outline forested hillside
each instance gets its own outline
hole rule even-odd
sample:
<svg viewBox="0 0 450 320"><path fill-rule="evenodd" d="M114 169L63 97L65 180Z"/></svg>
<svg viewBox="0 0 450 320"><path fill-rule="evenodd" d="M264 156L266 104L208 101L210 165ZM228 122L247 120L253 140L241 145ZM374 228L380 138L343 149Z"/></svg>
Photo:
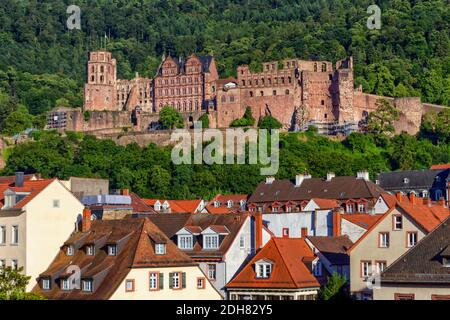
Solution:
<svg viewBox="0 0 450 320"><path fill-rule="evenodd" d="M296 57L307 59L324 59L334 61L353 54L355 62L356 84L362 84L365 91L383 95L396 96L420 95L423 101L448 105L450 100L450 7L447 0L388 0L379 1L357 0L94 0L9 0L0 2L0 128L6 116L22 103L33 116L49 110L57 104L81 107L85 65L88 50L101 48L100 40L108 36L107 47L118 60L120 78L131 78L136 70L145 76L152 76L164 53L185 56L193 52L216 55L221 76L233 75L237 65L246 63L256 70L262 61ZM367 30L366 23L368 16L367 7L375 1L382 9L382 25L380 30ZM67 7L70 3L81 6L81 31L66 29Z"/></svg>
<svg viewBox="0 0 450 320"><path fill-rule="evenodd" d="M159 147L153 144L141 149L136 143L118 147L112 140L99 140L92 136L68 132L66 138L50 131L34 132L34 141L20 144L10 150L6 166L0 175L11 175L17 170L42 173L46 177L58 177L66 179L71 176L102 177L110 180L112 188L128 188L144 197L189 199L200 197L209 199L217 193L251 193L259 182L266 178L260 175L260 165L174 165L171 159L171 147ZM330 140L313 132L284 134L280 136L280 166L276 177L293 179L297 173L306 171L317 177L325 177L328 171L340 175L355 175L357 171L369 169L372 180L378 172L402 169L427 169L433 164L450 162L450 135L448 131L433 134L441 143L435 144L423 137L415 137L404 134L389 138L383 135L353 133L342 142Z"/></svg>

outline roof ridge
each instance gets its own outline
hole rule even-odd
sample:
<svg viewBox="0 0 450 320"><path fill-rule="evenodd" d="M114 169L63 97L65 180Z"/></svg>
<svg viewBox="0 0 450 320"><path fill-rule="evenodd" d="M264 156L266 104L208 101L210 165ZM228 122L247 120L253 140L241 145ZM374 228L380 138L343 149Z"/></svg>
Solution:
<svg viewBox="0 0 450 320"><path fill-rule="evenodd" d="M272 238L279 255L280 255L281 259L286 267L286 268L291 279L294 285L296 285L296 281L295 281L290 269L283 256L278 246L277 241L280 238L275 237L273 238ZM303 263L301 260L300 263Z"/></svg>

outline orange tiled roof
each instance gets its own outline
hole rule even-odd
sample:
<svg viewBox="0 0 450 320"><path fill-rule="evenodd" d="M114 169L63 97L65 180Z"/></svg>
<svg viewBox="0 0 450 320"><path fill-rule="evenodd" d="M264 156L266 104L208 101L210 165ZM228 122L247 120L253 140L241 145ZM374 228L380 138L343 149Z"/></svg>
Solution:
<svg viewBox="0 0 450 320"><path fill-rule="evenodd" d="M166 201L167 201L170 207L171 211L171 213L196 213L196 210L199 206L202 200L175 200L153 199L142 199L144 202L146 204L153 207L158 200L161 204L161 205Z"/></svg>
<svg viewBox="0 0 450 320"><path fill-rule="evenodd" d="M342 214L341 217L346 220L367 230L371 228L378 220L382 218L383 215L374 215L363 213L359 214Z"/></svg>
<svg viewBox="0 0 450 320"><path fill-rule="evenodd" d="M51 183L57 179L54 178L52 179L30 180L25 180L22 187L16 187L10 184L4 184L0 185L0 202L4 205L4 192L9 189L13 190L15 192L28 192L30 193L26 196L13 207L13 209L21 209L34 198Z"/></svg>
<svg viewBox="0 0 450 320"><path fill-rule="evenodd" d="M320 287L318 280L312 274L310 270L305 263L314 259L315 255L304 239L300 238L272 238L250 261L227 286L231 288L297 288ZM260 260L270 260L273 264L273 269L271 275L268 279L257 279L254 267L254 263Z"/></svg>
<svg viewBox="0 0 450 320"><path fill-rule="evenodd" d="M339 203L336 200L332 199L314 198L310 199L312 200L318 205L320 209L330 209L339 207Z"/></svg>
<svg viewBox="0 0 450 320"><path fill-rule="evenodd" d="M432 165L430 169L433 170L445 169L449 169L450 167L450 163L446 164L440 164Z"/></svg>

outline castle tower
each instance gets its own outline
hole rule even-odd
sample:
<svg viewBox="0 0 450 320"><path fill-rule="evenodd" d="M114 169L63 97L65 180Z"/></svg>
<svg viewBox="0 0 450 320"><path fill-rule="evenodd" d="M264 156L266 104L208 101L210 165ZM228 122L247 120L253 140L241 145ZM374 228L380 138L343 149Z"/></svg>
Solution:
<svg viewBox="0 0 450 320"><path fill-rule="evenodd" d="M336 70L337 92L337 96L338 120L340 123L347 122L352 122L355 120L353 100L354 87L353 68L353 59L354 58L350 57L347 59L336 62Z"/></svg>
<svg viewBox="0 0 450 320"><path fill-rule="evenodd" d="M116 83L117 77L116 60L112 58L112 53L105 51L95 51L89 53L89 60L87 64L87 78L84 91L84 110L104 110L113 111L118 110L117 105L117 96Z"/></svg>

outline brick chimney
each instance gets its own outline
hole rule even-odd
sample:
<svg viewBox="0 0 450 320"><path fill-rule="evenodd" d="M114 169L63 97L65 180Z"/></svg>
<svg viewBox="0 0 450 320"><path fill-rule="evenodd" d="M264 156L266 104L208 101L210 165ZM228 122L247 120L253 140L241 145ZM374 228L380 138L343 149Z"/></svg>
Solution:
<svg viewBox="0 0 450 320"><path fill-rule="evenodd" d="M275 180L276 179L272 176L268 176L267 178L266 176L266 184L272 184Z"/></svg>
<svg viewBox="0 0 450 320"><path fill-rule="evenodd" d="M341 236L341 215L339 211L335 210L334 212L333 210L333 236Z"/></svg>
<svg viewBox="0 0 450 320"><path fill-rule="evenodd" d="M416 197L414 192L410 192L409 197L409 199L412 205L415 205L416 203Z"/></svg>
<svg viewBox="0 0 450 320"><path fill-rule="evenodd" d="M257 250L261 248L262 246L262 230L263 226L262 219L262 213L260 212L256 212L254 215L255 236L255 250Z"/></svg>
<svg viewBox="0 0 450 320"><path fill-rule="evenodd" d="M311 179L311 175L310 175L306 173L304 174L297 174L295 178L295 187L300 187L302 183L305 179Z"/></svg>
<svg viewBox="0 0 450 320"><path fill-rule="evenodd" d="M398 192L395 194L397 201L401 203L402 202L403 194L400 192Z"/></svg>
<svg viewBox="0 0 450 320"><path fill-rule="evenodd" d="M24 172L15 172L15 187L23 187L24 183Z"/></svg>
<svg viewBox="0 0 450 320"><path fill-rule="evenodd" d="M301 238L306 238L308 235L308 229L304 227L302 228L301 229Z"/></svg>
<svg viewBox="0 0 450 320"><path fill-rule="evenodd" d="M446 205L446 202L444 197L441 197L438 201L438 205L442 206L443 207L447 206Z"/></svg>
<svg viewBox="0 0 450 320"><path fill-rule="evenodd" d="M91 214L91 210L88 208L84 208L82 218L82 226L81 230L82 232L86 232L90 230L91 226L91 219L92 215Z"/></svg>
<svg viewBox="0 0 450 320"><path fill-rule="evenodd" d="M128 196L129 196L129 189L121 189L121 195Z"/></svg>
<svg viewBox="0 0 450 320"><path fill-rule="evenodd" d="M430 198L426 197L427 198L423 198L423 205L430 205Z"/></svg>
<svg viewBox="0 0 450 320"><path fill-rule="evenodd" d="M335 176L335 174L331 172L330 172L328 173L327 174L326 181L328 181L328 182L332 180Z"/></svg>

